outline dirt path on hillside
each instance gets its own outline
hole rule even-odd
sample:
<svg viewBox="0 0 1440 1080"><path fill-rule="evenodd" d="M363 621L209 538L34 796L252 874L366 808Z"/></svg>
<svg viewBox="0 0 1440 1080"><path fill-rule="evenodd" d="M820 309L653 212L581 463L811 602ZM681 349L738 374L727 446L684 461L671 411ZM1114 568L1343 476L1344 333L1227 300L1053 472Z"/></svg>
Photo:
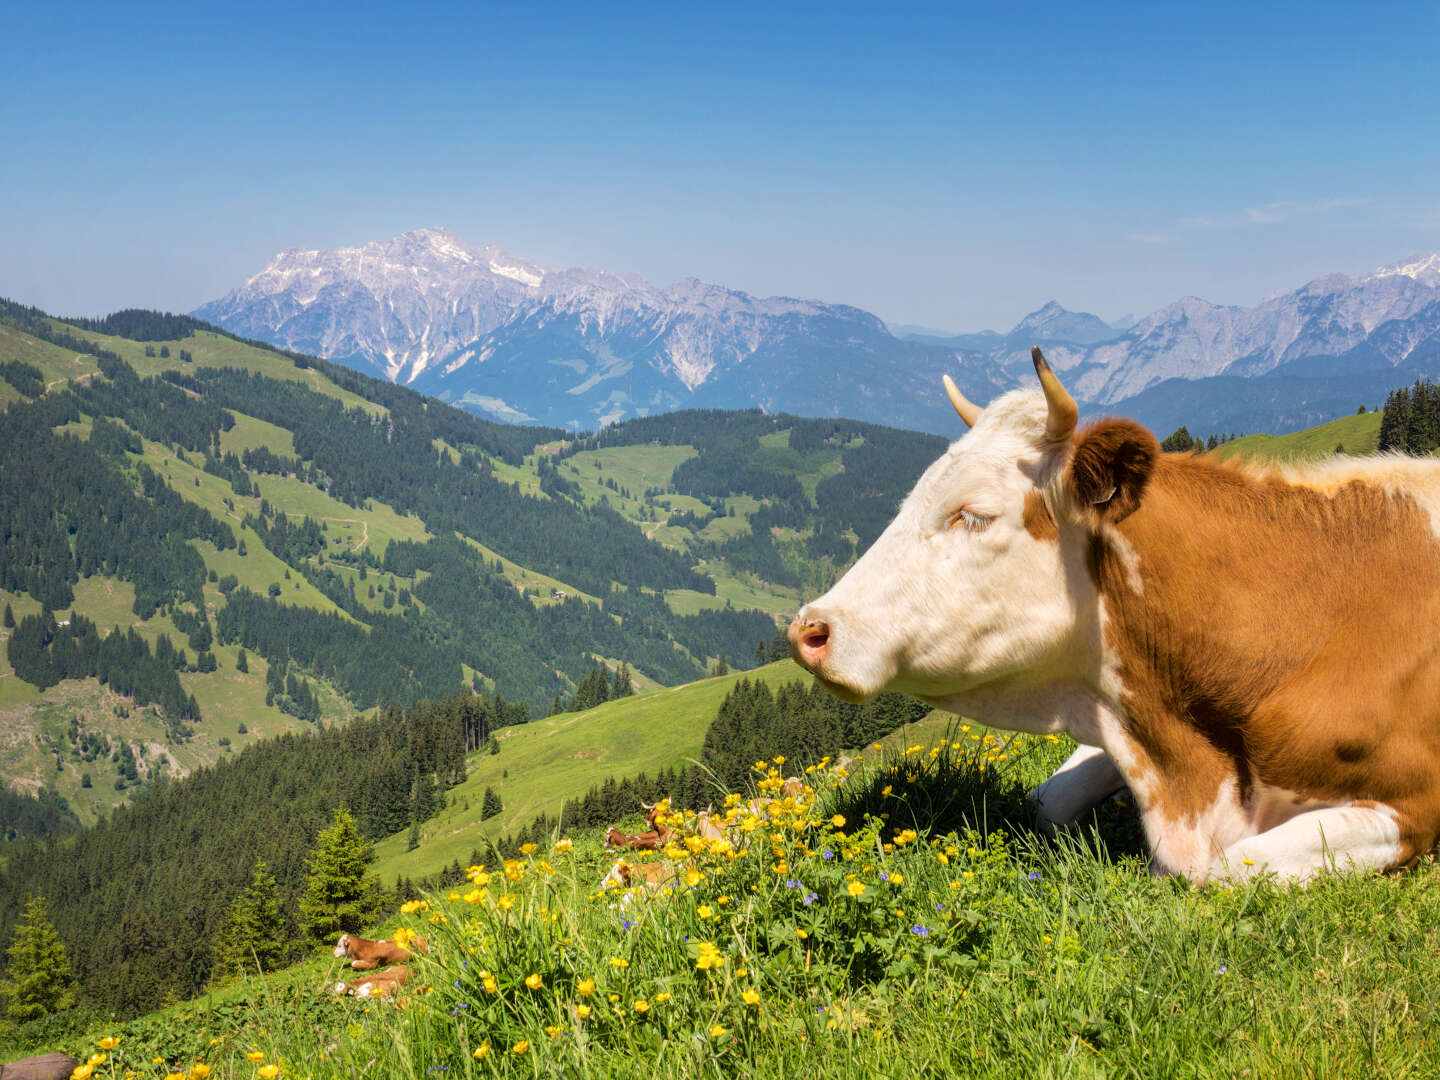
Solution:
<svg viewBox="0 0 1440 1080"><path fill-rule="evenodd" d="M362 519L352 519L328 518L324 520L348 523L358 523L362 525L362 536L358 543L351 548L352 552L359 552L368 542L368 523Z"/></svg>

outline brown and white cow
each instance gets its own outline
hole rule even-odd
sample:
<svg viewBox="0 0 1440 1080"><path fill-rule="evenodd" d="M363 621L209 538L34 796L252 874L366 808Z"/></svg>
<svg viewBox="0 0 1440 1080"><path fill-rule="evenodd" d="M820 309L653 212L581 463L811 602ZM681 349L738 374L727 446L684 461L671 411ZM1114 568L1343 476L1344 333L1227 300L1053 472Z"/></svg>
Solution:
<svg viewBox="0 0 1440 1080"><path fill-rule="evenodd" d="M411 951L392 940L373 940L350 934L341 934L333 953L335 958L349 958L355 970L374 970L377 966L403 963L410 959ZM428 951L425 939L417 937L412 940L412 947L422 952Z"/></svg>
<svg viewBox="0 0 1440 1080"><path fill-rule="evenodd" d="M953 404L971 429L926 471L877 542L830 591L801 610L788 631L794 657L839 696L854 703L894 689L992 725L1035 733L1068 732L1083 746L1035 795L1042 817L1067 823L1124 784L1138 799L1156 870L1201 882L1271 871L1285 879L1305 879L1324 869L1398 868L1433 848L1440 832L1440 514L1440 463L1389 456L1278 469L1161 452L1153 434L1133 422L1108 418L1079 428L1075 403L1036 348L1032 354L1043 392L1012 391L980 410L945 379Z"/></svg>
<svg viewBox="0 0 1440 1080"><path fill-rule="evenodd" d="M409 978L409 969L404 966L392 966L383 971L348 982L337 982L333 987L333 991L337 994L364 998L392 996Z"/></svg>
<svg viewBox="0 0 1440 1080"><path fill-rule="evenodd" d="M667 887L674 885L678 876L678 870L674 864L667 861L632 862L625 860L618 860L600 883L599 887L603 891L616 888L623 890L620 899L620 907L628 908L636 895L643 894L653 895L661 893Z"/></svg>

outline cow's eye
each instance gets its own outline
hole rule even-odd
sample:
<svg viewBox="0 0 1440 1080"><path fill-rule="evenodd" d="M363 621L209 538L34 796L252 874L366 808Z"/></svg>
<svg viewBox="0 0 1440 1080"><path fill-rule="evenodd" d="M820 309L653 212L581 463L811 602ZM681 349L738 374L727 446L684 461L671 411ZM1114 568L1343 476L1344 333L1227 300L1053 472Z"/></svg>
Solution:
<svg viewBox="0 0 1440 1080"><path fill-rule="evenodd" d="M963 528L972 532L982 532L994 521L993 517L982 515L975 512L966 507L960 507L951 514L948 520L949 528Z"/></svg>

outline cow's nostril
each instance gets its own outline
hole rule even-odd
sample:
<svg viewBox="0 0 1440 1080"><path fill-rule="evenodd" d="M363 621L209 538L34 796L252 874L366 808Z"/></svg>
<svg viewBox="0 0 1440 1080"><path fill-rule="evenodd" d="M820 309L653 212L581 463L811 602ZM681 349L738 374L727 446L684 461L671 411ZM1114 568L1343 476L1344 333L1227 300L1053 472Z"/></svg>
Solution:
<svg viewBox="0 0 1440 1080"><path fill-rule="evenodd" d="M825 619L812 618L797 618L791 625L788 632L793 658L803 666L812 669L825 658L831 632L831 628Z"/></svg>

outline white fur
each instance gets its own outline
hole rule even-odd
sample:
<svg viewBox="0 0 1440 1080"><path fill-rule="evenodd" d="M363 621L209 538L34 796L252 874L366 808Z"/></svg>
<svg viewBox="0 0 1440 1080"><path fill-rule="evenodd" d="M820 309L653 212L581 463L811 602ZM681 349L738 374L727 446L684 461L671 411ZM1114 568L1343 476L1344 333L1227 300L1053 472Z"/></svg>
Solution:
<svg viewBox="0 0 1440 1080"><path fill-rule="evenodd" d="M340 937L333 952L334 958L342 958L348 955L348 944L349 936L346 934Z"/></svg>
<svg viewBox="0 0 1440 1080"><path fill-rule="evenodd" d="M1208 867L1208 879L1242 882L1260 873L1273 873L1283 880L1306 881L1323 871L1359 872L1397 865L1402 849L1396 815L1392 808L1344 806L1302 813L1276 827L1228 846Z"/></svg>
<svg viewBox="0 0 1440 1080"><path fill-rule="evenodd" d="M802 609L799 618L825 620L831 631L826 655L815 672L840 697L857 702L891 688L935 702L953 702L1021 680L1035 691L1034 671L1077 673L1086 658L1071 656L1080 610L1094 606L1095 590L1084 571L1082 557L1061 554L1072 545L1032 537L1022 524L1026 495L1044 489L1063 464L1065 449L1044 440L1047 406L1038 391L1013 391L987 406L970 432L927 469L880 538L830 591ZM948 524L961 507L994 519L983 532Z"/></svg>
<svg viewBox="0 0 1440 1080"><path fill-rule="evenodd" d="M1085 813L1125 786L1125 781L1114 761L1101 747L1081 746L1043 783L1030 795L1042 820L1056 826L1069 826Z"/></svg>

